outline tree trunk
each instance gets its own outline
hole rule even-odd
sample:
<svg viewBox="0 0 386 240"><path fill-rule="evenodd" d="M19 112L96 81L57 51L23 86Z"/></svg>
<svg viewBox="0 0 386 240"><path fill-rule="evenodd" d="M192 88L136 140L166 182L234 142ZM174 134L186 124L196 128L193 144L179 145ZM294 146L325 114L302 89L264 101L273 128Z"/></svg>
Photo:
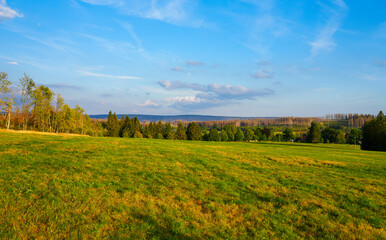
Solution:
<svg viewBox="0 0 386 240"><path fill-rule="evenodd" d="M8 115L7 126L7 130L9 130L10 124L11 113L9 110Z"/></svg>

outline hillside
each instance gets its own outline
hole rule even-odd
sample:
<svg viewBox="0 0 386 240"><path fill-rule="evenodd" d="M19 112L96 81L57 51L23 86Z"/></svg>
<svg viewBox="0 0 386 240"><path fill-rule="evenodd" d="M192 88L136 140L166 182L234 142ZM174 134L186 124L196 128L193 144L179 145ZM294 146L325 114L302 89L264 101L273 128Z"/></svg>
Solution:
<svg viewBox="0 0 386 240"><path fill-rule="evenodd" d="M0 132L0 238L9 239L50 238L61 239L65 238L192 239L299 239L385 239L386 156L385 152L362 151L348 145L277 143L232 143L179 141L147 139L89 138L66 135L46 135Z"/></svg>

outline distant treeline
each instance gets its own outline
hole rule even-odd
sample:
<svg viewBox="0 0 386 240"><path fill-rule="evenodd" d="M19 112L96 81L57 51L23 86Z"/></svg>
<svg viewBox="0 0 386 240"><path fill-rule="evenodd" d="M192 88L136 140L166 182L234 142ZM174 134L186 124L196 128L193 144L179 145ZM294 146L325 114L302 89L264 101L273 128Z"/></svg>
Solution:
<svg viewBox="0 0 386 240"><path fill-rule="evenodd" d="M329 115L324 118L307 118L285 117L270 119L246 119L222 121L190 122L160 122L141 123L136 116L132 118L125 116L120 119L110 111L107 120L92 120L79 105L70 109L60 94L56 94L50 89L43 85L37 85L26 73L21 79L15 88L8 79L6 73L0 73L0 105L1 109L0 128L31 130L50 132L84 134L92 136L100 136L134 138L147 138L206 141L289 141L319 143L339 143L362 144L362 149L375 150L386 150L386 119L381 111L376 118L372 115L342 114ZM293 132L295 126L302 126L301 131Z"/></svg>
<svg viewBox="0 0 386 240"><path fill-rule="evenodd" d="M218 127L207 128L200 123L192 122L178 122L177 128L168 122L164 123L160 121L156 123L152 122L142 125L136 117L132 118L126 116L119 119L116 114L110 111L107 120L102 123L103 128L106 129L105 136L112 137L137 138L150 138L176 140L214 141L272 141L283 142L288 141L318 143L334 143L341 144L345 143L354 144L360 144L362 141L362 130L357 128L347 129L349 128L335 128L329 127L317 122L311 122L310 126L305 133L294 133L292 128L287 127L278 133L277 128L268 126L260 127L242 127L230 124Z"/></svg>
<svg viewBox="0 0 386 240"><path fill-rule="evenodd" d="M224 126L229 125L235 125L236 127L267 126L305 126L309 127L312 122L317 122L322 123L326 125L337 126L341 126L351 128L358 128L363 127L364 123L374 118L374 116L369 114L365 115L361 114L336 114L332 115L328 115L324 118L310 117L280 117L268 119L261 118L247 119L241 119L222 121L204 121L196 122L201 126L209 128L215 128Z"/></svg>

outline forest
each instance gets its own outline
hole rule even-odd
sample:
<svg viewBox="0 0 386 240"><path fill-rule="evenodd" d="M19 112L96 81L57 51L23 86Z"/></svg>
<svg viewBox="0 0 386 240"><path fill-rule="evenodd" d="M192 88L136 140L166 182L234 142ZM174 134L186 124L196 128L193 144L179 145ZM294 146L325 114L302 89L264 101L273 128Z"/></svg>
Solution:
<svg viewBox="0 0 386 240"><path fill-rule="evenodd" d="M46 132L79 134L93 136L98 136L132 138L150 138L175 140L216 141L259 141L296 142L350 144L361 145L364 150L386 150L386 119L381 110L378 116L358 114L340 114L328 115L324 118L307 118L285 117L270 119L249 119L222 121L190 122L153 122L141 123L137 117L130 118L126 116L119 119L116 114L110 111L107 120L91 119L78 104L73 108L66 104L61 94L56 94L46 86L36 84L32 78L26 74L20 79L17 85L13 86L6 73L2 72L0 76L0 99L1 115L0 128L23 130L30 130Z"/></svg>

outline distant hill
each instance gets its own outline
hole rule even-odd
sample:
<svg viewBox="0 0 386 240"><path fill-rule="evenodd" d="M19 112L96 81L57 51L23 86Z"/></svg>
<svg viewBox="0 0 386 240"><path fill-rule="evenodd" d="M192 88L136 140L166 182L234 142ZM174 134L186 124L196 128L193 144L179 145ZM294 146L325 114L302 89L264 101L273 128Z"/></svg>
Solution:
<svg viewBox="0 0 386 240"><path fill-rule="evenodd" d="M221 116L199 115L153 115L133 114L116 114L119 119L123 116L124 116L128 115L130 118L137 117L141 122L148 121L154 122L158 121L169 122L180 120L181 121L224 121L228 120L247 119L254 119L258 118L263 119L271 119L275 117L237 117ZM109 114L101 114L97 115L90 115L89 114L90 118L97 119L107 119L108 115Z"/></svg>

